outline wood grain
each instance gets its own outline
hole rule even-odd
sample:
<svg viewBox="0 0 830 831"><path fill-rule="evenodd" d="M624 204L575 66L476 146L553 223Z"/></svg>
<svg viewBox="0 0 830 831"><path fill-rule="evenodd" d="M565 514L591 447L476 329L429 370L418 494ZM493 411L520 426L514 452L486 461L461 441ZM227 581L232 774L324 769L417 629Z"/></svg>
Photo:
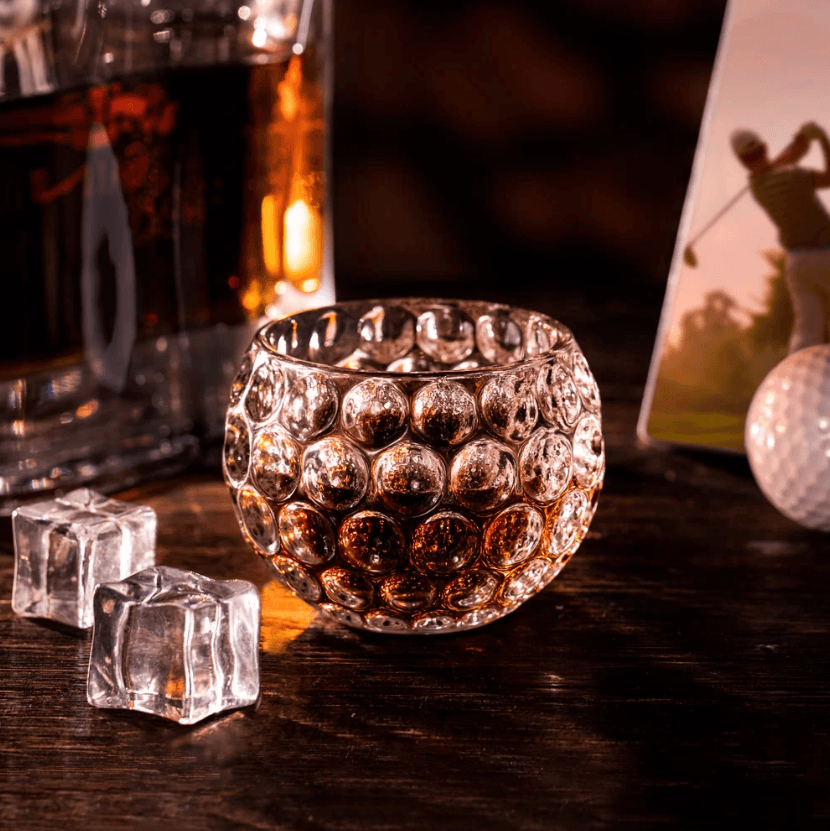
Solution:
<svg viewBox="0 0 830 831"><path fill-rule="evenodd" d="M468 634L407 638L356 633L317 617L305 605L272 587L265 568L242 543L224 484L214 469L124 493L153 506L160 518L160 562L196 569L213 577L243 576L264 589L262 696L258 706L188 728L132 713L94 710L84 701L89 638L13 616L10 606L13 563L8 522L0 530L0 826L5 828L343 829L490 829L711 828L741 824L757 828L824 828L830 818L830 649L830 545L827 537L802 530L777 514L761 497L742 459L664 453L638 446L633 430L656 322L657 300L606 304L565 297L519 296L518 301L551 312L573 326L603 389L609 465L606 486L591 534L571 564L551 586L508 618Z"/></svg>

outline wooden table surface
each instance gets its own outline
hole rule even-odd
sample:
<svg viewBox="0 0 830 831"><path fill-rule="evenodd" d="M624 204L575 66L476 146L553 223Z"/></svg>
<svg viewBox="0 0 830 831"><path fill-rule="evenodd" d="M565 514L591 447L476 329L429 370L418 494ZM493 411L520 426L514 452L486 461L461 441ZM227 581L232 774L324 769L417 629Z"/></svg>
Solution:
<svg viewBox="0 0 830 831"><path fill-rule="evenodd" d="M571 324L601 383L608 461L606 487L589 538L556 582L513 614L472 633L419 638L376 635L342 629L279 589L240 537L226 489L215 470L148 485L123 494L151 505L159 516L159 561L217 577L242 576L261 586L263 599L261 703L187 728L136 713L92 709L84 697L90 638L13 616L10 606L13 562L9 524L0 525L0 828L117 829L549 829L733 827L806 829L830 827L830 602L830 538L801 529L776 513L759 494L743 459L663 452L638 446L633 430L656 326L657 304L540 297L521 298Z"/></svg>

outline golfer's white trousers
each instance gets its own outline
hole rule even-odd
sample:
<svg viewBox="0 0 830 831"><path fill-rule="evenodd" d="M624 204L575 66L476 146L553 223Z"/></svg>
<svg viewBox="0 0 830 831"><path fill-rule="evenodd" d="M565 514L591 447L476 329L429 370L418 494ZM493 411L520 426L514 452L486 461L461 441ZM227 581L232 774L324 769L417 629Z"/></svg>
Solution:
<svg viewBox="0 0 830 831"><path fill-rule="evenodd" d="M786 279L792 300L794 315L794 324L787 352L792 353L801 349L826 342L827 338L828 317L830 313L830 247L819 249L792 249L786 253Z"/></svg>

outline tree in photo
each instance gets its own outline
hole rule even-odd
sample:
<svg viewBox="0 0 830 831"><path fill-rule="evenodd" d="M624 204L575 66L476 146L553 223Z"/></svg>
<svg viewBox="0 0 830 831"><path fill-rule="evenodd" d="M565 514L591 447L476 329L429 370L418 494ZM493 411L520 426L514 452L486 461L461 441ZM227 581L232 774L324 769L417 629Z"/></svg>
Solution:
<svg viewBox="0 0 830 831"><path fill-rule="evenodd" d="M766 289L762 302L764 311L752 315L753 319L748 332L753 348L759 353L770 349L778 356L776 362L780 361L786 354L794 320L791 296L787 287L785 271L786 261L785 254L781 251L773 250L764 252L763 257L774 271L766 277Z"/></svg>
<svg viewBox="0 0 830 831"><path fill-rule="evenodd" d="M750 345L738 314L740 308L734 298L722 289L707 294L701 307L687 311L680 320L680 333L676 346L669 347L664 357L655 396L654 409L666 412L675 410L739 412L742 400L751 395L754 388L749 368L751 362Z"/></svg>
<svg viewBox="0 0 830 831"><path fill-rule="evenodd" d="M656 437L697 443L706 437L706 443L736 449L743 448L743 420L754 392L767 373L786 356L793 325L793 307L785 276L786 259L783 251L764 251L763 258L772 269L766 278L761 312L750 312L742 308L730 294L722 290L708 292L701 307L687 311L680 320L678 337L664 354L653 403L651 430Z"/></svg>

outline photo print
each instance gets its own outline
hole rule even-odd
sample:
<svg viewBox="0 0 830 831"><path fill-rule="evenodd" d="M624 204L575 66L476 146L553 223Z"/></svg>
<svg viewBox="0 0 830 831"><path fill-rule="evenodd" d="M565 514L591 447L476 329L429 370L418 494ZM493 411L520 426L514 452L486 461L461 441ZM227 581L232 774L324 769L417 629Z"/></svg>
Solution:
<svg viewBox="0 0 830 831"><path fill-rule="evenodd" d="M767 373L792 351L827 341L830 310L830 23L829 0L732 0L728 5L670 275L668 288L638 428L641 440L742 452L745 416L754 392Z"/></svg>

